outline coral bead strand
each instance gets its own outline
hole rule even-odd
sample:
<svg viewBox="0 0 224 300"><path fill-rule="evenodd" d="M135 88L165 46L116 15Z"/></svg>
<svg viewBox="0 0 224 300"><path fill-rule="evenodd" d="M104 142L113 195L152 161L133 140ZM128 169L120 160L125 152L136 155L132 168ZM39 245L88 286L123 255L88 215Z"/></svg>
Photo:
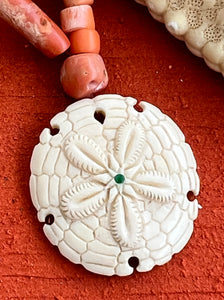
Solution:
<svg viewBox="0 0 224 300"><path fill-rule="evenodd" d="M91 97L98 93L106 87L108 83L108 75L102 58L99 54L100 50L100 38L98 33L95 29L95 23L92 9L90 5L93 4L93 0L63 0L66 7L60 14L61 20L61 26L64 32L70 34L70 44L71 42L70 50L71 56L66 59L61 69L61 74L60 78L63 89L68 95L76 99L87 97Z"/></svg>

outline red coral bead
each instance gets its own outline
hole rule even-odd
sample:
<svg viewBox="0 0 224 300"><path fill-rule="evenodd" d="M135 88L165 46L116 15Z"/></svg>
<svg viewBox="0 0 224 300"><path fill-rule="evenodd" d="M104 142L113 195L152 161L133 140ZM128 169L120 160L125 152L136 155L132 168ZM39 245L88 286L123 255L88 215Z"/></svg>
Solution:
<svg viewBox="0 0 224 300"><path fill-rule="evenodd" d="M97 31L96 30L84 29L80 29L82 30L75 31L71 33L70 38L70 44L71 42L70 50L71 54L90 53L99 53L100 51L100 37Z"/></svg>
<svg viewBox="0 0 224 300"><path fill-rule="evenodd" d="M81 5L79 6L75 6L66 8L62 10L60 14L62 30L67 33L68 33L81 29L86 28L91 29L95 29L95 24L93 12L91 6L87 5Z"/></svg>
<svg viewBox="0 0 224 300"><path fill-rule="evenodd" d="M69 48L70 44L69 40L61 29L39 8L36 4L29 0L0 0L0 17L13 27L32 43L32 44L48 57L52 58L64 52Z"/></svg>
<svg viewBox="0 0 224 300"><path fill-rule="evenodd" d="M91 97L102 90L107 86L108 82L108 77L104 63L102 58L99 54L90 53L88 54L80 54L71 56L67 58L62 66L61 70L61 74L60 78L62 86L65 92L70 96L76 99L87 97Z"/></svg>

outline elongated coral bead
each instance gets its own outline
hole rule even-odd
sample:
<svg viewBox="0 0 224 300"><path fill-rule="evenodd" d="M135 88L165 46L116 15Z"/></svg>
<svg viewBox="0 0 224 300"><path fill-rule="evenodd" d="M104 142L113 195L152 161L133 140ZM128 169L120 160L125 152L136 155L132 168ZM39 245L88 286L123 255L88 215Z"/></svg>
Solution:
<svg viewBox="0 0 224 300"><path fill-rule="evenodd" d="M99 54L90 53L88 54L80 54L71 56L66 59L63 64L61 70L61 74L60 78L64 91L70 96L76 99L78 99L86 97L90 97L102 90L107 86L108 82L108 77L104 63L102 58Z"/></svg>
<svg viewBox="0 0 224 300"><path fill-rule="evenodd" d="M97 31L95 30L86 29L83 29L72 32L70 36L70 42L71 44L70 51L72 54L87 53L99 53L100 51L100 37Z"/></svg>
<svg viewBox="0 0 224 300"><path fill-rule="evenodd" d="M62 10L60 14L61 22L61 26L64 32L68 33L71 32L81 29L85 28L90 29L95 29L95 24L93 12L91 6L87 5L82 5L78 6L75 6L66 8Z"/></svg>
<svg viewBox="0 0 224 300"><path fill-rule="evenodd" d="M94 0L64 0L64 5L67 7L75 6L80 5L92 5L94 2Z"/></svg>
<svg viewBox="0 0 224 300"><path fill-rule="evenodd" d="M62 53L68 49L70 45L70 43L68 39L64 33L43 11L34 3L30 0L0 0L0 18L4 19L7 23L13 27L26 38L37 48L48 57L52 58Z"/></svg>

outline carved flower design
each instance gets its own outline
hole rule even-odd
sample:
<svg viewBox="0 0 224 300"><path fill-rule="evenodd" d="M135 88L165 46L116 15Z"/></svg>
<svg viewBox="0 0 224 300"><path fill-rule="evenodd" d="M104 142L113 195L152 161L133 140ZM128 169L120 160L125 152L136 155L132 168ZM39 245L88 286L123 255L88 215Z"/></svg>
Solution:
<svg viewBox="0 0 224 300"><path fill-rule="evenodd" d="M174 195L175 191L174 183L171 177L167 174L151 170L143 170L142 163L146 146L146 138L144 129L140 124L134 121L127 120L118 128L114 143L114 149L109 153L105 153L97 143L89 137L81 134L75 133L69 136L65 142L64 147L65 154L71 164L89 174L88 179L83 179L80 175L74 179L73 186L64 193L61 198L61 209L65 216L73 220L78 220L91 215L104 205L106 206L110 224L111 232L114 238L121 246L132 247L138 243L142 228L142 219L138 207L137 200L154 201L163 203L167 203L171 201Z"/></svg>

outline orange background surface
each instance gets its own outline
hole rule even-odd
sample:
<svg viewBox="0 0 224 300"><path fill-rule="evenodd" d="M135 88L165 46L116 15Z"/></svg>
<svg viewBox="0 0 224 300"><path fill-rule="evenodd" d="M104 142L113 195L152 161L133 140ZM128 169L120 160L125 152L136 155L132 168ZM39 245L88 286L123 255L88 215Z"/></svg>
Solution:
<svg viewBox="0 0 224 300"><path fill-rule="evenodd" d="M38 138L43 128L48 127L51 118L72 103L72 99L64 95L59 82L60 67L66 55L50 60L44 56L0 19L0 195L0 299L52 299L56 300L73 299L136 299L224 299L224 153L224 80L222 76L209 69L201 59L194 56L188 51L184 43L177 40L168 33L163 25L152 19L146 8L130 0L96 0L94 6L96 25L101 37L101 53L104 58L111 82L104 93L116 93L150 102L167 114L180 126L193 150L198 164L198 171L201 181L201 190L198 200L203 207L195 224L195 230L187 246L168 263L147 273L135 273L128 277L120 278L116 276L108 277L92 274L79 265L74 265L60 255L58 249L50 244L42 232L42 224L38 222L35 210L31 202L28 183L30 174L29 163L33 147L38 143ZM39 0L35 2L59 24L59 12L64 6L61 0Z"/></svg>

